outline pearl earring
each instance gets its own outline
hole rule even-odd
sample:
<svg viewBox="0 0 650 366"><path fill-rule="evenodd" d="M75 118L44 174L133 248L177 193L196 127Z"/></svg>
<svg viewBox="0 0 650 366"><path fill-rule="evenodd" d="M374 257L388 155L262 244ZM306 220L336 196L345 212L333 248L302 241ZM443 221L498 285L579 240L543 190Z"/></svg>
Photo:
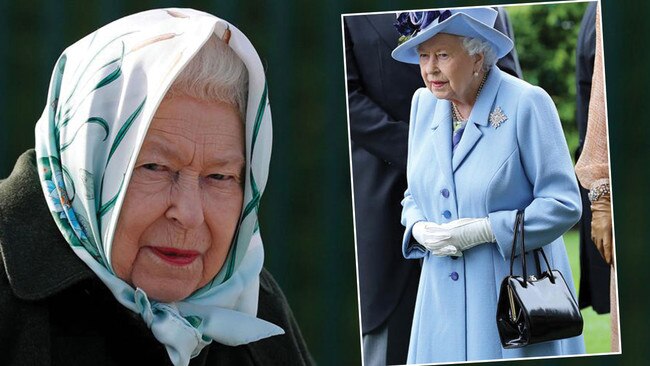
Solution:
<svg viewBox="0 0 650 366"><path fill-rule="evenodd" d="M474 77L478 76L480 74L476 71L474 71L473 74Z"/></svg>

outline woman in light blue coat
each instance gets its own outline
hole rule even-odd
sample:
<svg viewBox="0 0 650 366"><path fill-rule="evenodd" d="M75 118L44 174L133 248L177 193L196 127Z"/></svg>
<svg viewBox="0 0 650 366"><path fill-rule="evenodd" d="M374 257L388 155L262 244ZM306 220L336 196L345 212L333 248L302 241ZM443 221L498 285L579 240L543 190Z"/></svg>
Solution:
<svg viewBox="0 0 650 366"><path fill-rule="evenodd" d="M426 87L418 90L412 98L407 176L408 186L403 202L402 224L406 227L403 244L405 258L424 260L411 335L408 362L413 363L496 359L585 353L582 336L506 350L501 347L495 317L500 282L508 273L516 210L525 210L524 226L527 249L543 247L553 268L562 272L570 288L575 290L562 235L577 222L581 214L580 196L569 153L555 106L545 91L507 74L496 67L495 62L512 48L512 41L492 28L497 12L487 7L398 14L396 26L403 36L392 56L399 61L419 64ZM521 273L518 259L514 271Z"/></svg>

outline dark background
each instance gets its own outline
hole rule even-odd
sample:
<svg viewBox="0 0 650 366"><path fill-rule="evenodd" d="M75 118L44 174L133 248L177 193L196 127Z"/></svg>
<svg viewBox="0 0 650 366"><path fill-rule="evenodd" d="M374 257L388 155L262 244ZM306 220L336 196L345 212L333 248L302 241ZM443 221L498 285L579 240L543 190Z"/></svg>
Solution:
<svg viewBox="0 0 650 366"><path fill-rule="evenodd" d="M55 61L64 48L104 24L131 13L158 7L191 7L213 13L233 23L245 33L256 47L267 69L274 126L274 145L270 179L262 204L261 225L267 253L266 265L277 278L289 299L313 355L320 365L360 365L355 259L350 190L348 143L340 14L426 7L519 3L525 1L378 1L374 0L294 1L145 1L107 0L67 1L0 1L0 178L8 175L18 155L34 145L33 128L44 106L49 78ZM649 205L647 181L650 175L650 130L643 108L649 99L650 69L647 65L650 5L646 2L621 5L621 1L605 0L603 4L603 20L615 227L619 271L621 327L624 355L525 362L526 365L637 365L650 356L646 343L648 328L648 295L643 287L649 282L648 269L649 249L645 242L650 226L645 221L645 211Z"/></svg>

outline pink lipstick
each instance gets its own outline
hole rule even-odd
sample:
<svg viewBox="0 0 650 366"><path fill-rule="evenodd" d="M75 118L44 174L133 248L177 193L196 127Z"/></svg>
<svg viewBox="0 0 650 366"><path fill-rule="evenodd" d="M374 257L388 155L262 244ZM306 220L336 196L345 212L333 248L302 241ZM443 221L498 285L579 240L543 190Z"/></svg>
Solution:
<svg viewBox="0 0 650 366"><path fill-rule="evenodd" d="M432 81L430 82L433 87L437 89L443 87L446 83L447 82L436 81Z"/></svg>
<svg viewBox="0 0 650 366"><path fill-rule="evenodd" d="M190 250L184 250L168 247L156 247L150 246L149 249L160 258L169 263L175 265L182 266L190 264L197 258L198 258L200 254L198 251Z"/></svg>

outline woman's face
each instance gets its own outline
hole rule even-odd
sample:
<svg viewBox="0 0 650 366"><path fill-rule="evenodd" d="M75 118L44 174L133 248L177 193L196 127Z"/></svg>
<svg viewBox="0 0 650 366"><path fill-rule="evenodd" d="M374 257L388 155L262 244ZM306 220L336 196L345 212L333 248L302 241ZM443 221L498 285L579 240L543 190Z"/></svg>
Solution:
<svg viewBox="0 0 650 366"><path fill-rule="evenodd" d="M420 44L418 48L421 75L427 88L433 93L436 98L450 100L457 103L463 103L473 102L478 84L473 75L474 71L479 71L482 61L482 55L470 56L462 45L462 37L444 33L440 33Z"/></svg>
<svg viewBox="0 0 650 366"><path fill-rule="evenodd" d="M213 279L224 263L238 223L243 200L243 178L245 162L243 126L236 108L229 104L202 101L189 97L180 96L164 100L155 114L138 157L119 218L111 255L113 269L118 277L146 292L149 297L159 301L171 302L183 299Z"/></svg>

